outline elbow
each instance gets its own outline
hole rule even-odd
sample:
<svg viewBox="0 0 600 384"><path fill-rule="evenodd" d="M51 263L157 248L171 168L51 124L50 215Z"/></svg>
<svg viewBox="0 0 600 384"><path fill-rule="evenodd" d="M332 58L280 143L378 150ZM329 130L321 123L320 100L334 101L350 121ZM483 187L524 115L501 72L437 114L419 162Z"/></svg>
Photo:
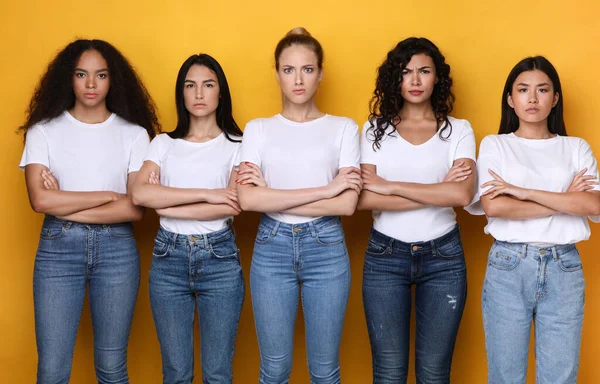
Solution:
<svg viewBox="0 0 600 384"><path fill-rule="evenodd" d="M356 210L364 211L367 210L371 210L371 208L369 207L367 199L362 196L361 196L358 201L358 203L356 207Z"/></svg>
<svg viewBox="0 0 600 384"><path fill-rule="evenodd" d="M492 207L494 206L492 205L483 205L483 209L486 216L490 218L492 218L497 217L498 213L496 209Z"/></svg>
<svg viewBox="0 0 600 384"><path fill-rule="evenodd" d="M600 199L596 199L596 203L593 206L592 213L588 216L600 216Z"/></svg>
<svg viewBox="0 0 600 384"><path fill-rule="evenodd" d="M239 193L238 196L238 201L239 205L243 212L244 211L254 211L255 207L255 205L253 199L247 194L249 193Z"/></svg>
<svg viewBox="0 0 600 384"><path fill-rule="evenodd" d="M43 214L47 213L48 208L49 208L45 202L41 199L37 198L39 199L32 199L30 200L30 204L34 212Z"/></svg>
<svg viewBox="0 0 600 384"><path fill-rule="evenodd" d="M343 207L340 213L341 216L351 216L355 213L356 207L356 205L348 205Z"/></svg>
<svg viewBox="0 0 600 384"><path fill-rule="evenodd" d="M141 221L143 218L145 214L145 209L141 207L135 207L131 220L133 222Z"/></svg>
<svg viewBox="0 0 600 384"><path fill-rule="evenodd" d="M143 201L141 198L138 188L134 188L132 191L131 196L131 200L133 204L137 206L141 206L143 205Z"/></svg>
<svg viewBox="0 0 600 384"><path fill-rule="evenodd" d="M461 207L465 207L472 203L473 197L473 195L466 193L464 194L462 194L457 202L459 204L456 206Z"/></svg>

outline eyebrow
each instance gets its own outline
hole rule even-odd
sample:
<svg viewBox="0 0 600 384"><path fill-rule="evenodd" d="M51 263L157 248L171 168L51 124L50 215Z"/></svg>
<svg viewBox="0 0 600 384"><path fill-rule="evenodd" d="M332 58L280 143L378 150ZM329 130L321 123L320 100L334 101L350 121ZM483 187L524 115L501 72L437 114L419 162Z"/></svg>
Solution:
<svg viewBox="0 0 600 384"><path fill-rule="evenodd" d="M212 79L210 79L202 81L203 84L210 83L216 83L216 80ZM191 83L195 84L197 83L193 80L187 79L183 82L186 83Z"/></svg>
<svg viewBox="0 0 600 384"><path fill-rule="evenodd" d="M108 72L108 69L107 68L103 68L98 70L97 69L96 73L104 72ZM78 71L88 73L88 71L84 69L80 68L75 68L75 71Z"/></svg>
<svg viewBox="0 0 600 384"><path fill-rule="evenodd" d="M430 69L433 67L429 66L422 66L424 67L420 67L416 68L419 70L426 69ZM408 68L404 68L404 70L408 71L412 71L412 69Z"/></svg>
<svg viewBox="0 0 600 384"><path fill-rule="evenodd" d="M540 86L551 86L551 84L547 83L541 83L536 85L539 87ZM519 86L523 86L527 87L530 85L527 83L520 83L516 85Z"/></svg>

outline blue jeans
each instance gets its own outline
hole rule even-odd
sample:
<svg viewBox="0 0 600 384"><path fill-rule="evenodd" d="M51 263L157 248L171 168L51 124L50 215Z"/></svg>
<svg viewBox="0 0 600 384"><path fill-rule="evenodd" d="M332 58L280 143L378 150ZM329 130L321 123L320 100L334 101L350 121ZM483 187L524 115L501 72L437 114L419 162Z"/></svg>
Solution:
<svg viewBox="0 0 600 384"><path fill-rule="evenodd" d="M235 237L229 227L209 234L188 235L176 234L160 228L155 241L149 284L151 307L161 348L164 384L184 383L191 384L194 377L194 315L197 306L200 328L202 377L205 384L219 384L232 383L232 364L237 329L244 298L244 280L239 259L239 251L235 243Z"/></svg>
<svg viewBox="0 0 600 384"><path fill-rule="evenodd" d="M301 297L306 329L306 346L311 384L329 384L340 383L339 350L345 313L350 287L350 266L341 223L339 217L325 217L306 223L292 225L275 220L262 214L255 243L250 275L250 282L254 315L261 357L259 383L264 384L281 384L289 382L293 358L294 325L297 315L299 293Z"/></svg>
<svg viewBox="0 0 600 384"><path fill-rule="evenodd" d="M128 383L127 366L127 350L129 334L138 290L140 272L138 252L131 223L107 225L84 224L62 220L47 215L43 224L34 267L34 303L37 347L39 356L37 378L37 384L56 384L69 382L74 346L87 287L89 283L89 298L94 336L94 359L98 383Z"/></svg>
<svg viewBox="0 0 600 384"><path fill-rule="evenodd" d="M415 307L416 311L416 383L449 383L452 357L456 338L465 304L467 291L466 268L458 226L450 232L432 241L412 243L406 243L390 237L372 229L366 253L363 274L363 299L372 352L373 382L377 384L406 383L408 372L410 329L410 318L412 299L411 285L416 285Z"/></svg>
<svg viewBox="0 0 600 384"><path fill-rule="evenodd" d="M580 256L574 244L542 248L525 244L496 241L490 249L482 297L483 316L488 364L488 384L514 384L525 383L530 336L530 328L533 320L535 328L536 384L575 384L577 380L584 305L584 280Z"/></svg>

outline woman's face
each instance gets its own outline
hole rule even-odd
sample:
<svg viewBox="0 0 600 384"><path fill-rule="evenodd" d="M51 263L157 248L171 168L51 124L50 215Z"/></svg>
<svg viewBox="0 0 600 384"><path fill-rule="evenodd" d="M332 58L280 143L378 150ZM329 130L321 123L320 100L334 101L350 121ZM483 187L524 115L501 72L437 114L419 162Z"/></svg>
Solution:
<svg viewBox="0 0 600 384"><path fill-rule="evenodd" d="M283 50L279 58L279 67L277 71L277 79L283 94L291 102L297 104L303 104L311 100L315 94L322 77L322 71L318 66L318 59L316 54L310 49L302 45L293 45Z"/></svg>
<svg viewBox="0 0 600 384"><path fill-rule="evenodd" d="M518 76L513 84L511 94L507 95L507 100L510 107L513 108L519 120L529 123L537 123L546 121L552 109L557 103L559 99L559 94L554 91L553 84L549 77L542 70L534 69L536 70L524 71Z"/></svg>
<svg viewBox="0 0 600 384"><path fill-rule="evenodd" d="M92 108L104 104L110 88L110 76L107 63L103 56L96 50L91 49L83 52L76 65L73 75L73 88L77 104L87 108Z"/></svg>
<svg viewBox="0 0 600 384"><path fill-rule="evenodd" d="M418 104L429 101L433 92L435 85L438 82L435 65L432 58L425 54L414 54L411 59L402 72L402 77L400 85L401 95L406 102L414 104Z"/></svg>
<svg viewBox="0 0 600 384"><path fill-rule="evenodd" d="M216 74L211 70L205 66L201 65L192 65L188 71L184 83L184 90L183 88L185 107L192 116L203 117L215 113L219 103L220 93L220 89Z"/></svg>

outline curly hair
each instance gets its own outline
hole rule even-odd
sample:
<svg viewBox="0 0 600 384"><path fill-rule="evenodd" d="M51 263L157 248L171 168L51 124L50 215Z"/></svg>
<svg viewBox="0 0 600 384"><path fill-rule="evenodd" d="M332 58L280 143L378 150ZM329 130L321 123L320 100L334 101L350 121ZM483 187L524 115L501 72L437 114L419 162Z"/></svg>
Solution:
<svg viewBox="0 0 600 384"><path fill-rule="evenodd" d="M80 40L72 42L60 51L49 64L45 73L41 78L29 103L26 121L18 130L26 134L28 129L38 123L48 121L58 116L75 105L75 96L73 88L73 76L74 70L81 55L88 50L97 50L107 62L110 76L110 88L105 100L107 109L111 112L132 123L145 128L152 139L160 130L160 124L158 120L156 107L149 93L134 69L128 61L114 46L103 40Z"/></svg>
<svg viewBox="0 0 600 384"><path fill-rule="evenodd" d="M438 123L438 131L441 139L448 139L453 129L448 117L452 109L455 98L451 91L452 81L450 74L450 66L445 62L445 58L435 44L425 38L411 37L400 42L388 53L386 58L379 68L374 94L369 104L370 113L369 117L370 125L368 129L373 135L373 150L380 149L383 136L395 133L395 121L400 121L399 113L404 104L404 100L401 94L402 73L414 54L424 54L432 58L435 68L438 81L435 85L430 101Z"/></svg>
<svg viewBox="0 0 600 384"><path fill-rule="evenodd" d="M232 136L242 137L243 133L234 119L232 112L232 99L227 79L221 66L216 59L207 54L193 54L181 66L176 80L175 93L176 107L178 120L175 130L167 133L172 138L185 138L189 132L190 118L190 114L185 105L184 94L184 90L186 77L191 67L195 65L203 66L215 73L220 88L219 103L216 112L216 121L228 140L234 142L240 142L240 140L235 140Z"/></svg>

